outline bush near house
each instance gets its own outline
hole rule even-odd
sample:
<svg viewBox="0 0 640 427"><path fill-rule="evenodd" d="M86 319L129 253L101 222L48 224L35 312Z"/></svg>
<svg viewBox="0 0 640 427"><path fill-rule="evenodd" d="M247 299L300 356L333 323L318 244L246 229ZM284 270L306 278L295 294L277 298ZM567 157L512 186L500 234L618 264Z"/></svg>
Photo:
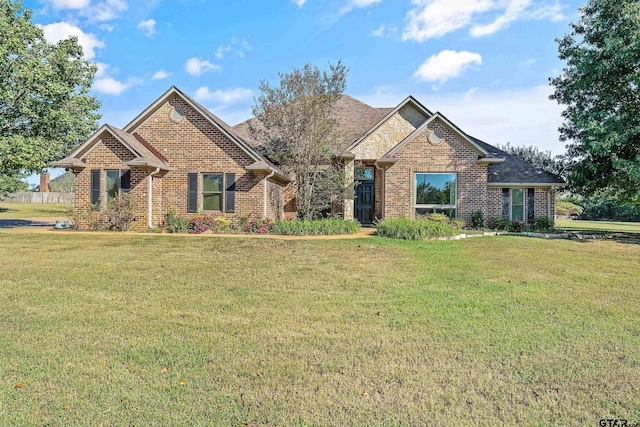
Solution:
<svg viewBox="0 0 640 427"><path fill-rule="evenodd" d="M319 235L342 235L353 234L359 231L360 225L358 222L341 219L325 219L321 220L278 220L273 225L273 234L300 236Z"/></svg>
<svg viewBox="0 0 640 427"><path fill-rule="evenodd" d="M489 228L495 230L501 231L516 232L530 231L535 232L552 232L554 229L554 221L546 217L542 216L535 218L533 224L526 224L525 222L518 220L511 220L500 217L496 217L489 222Z"/></svg>
<svg viewBox="0 0 640 427"><path fill-rule="evenodd" d="M387 219L380 221L377 225L376 234L383 237L407 240L424 240L432 238L447 237L457 235L462 228L459 221L451 220L445 221L429 219L428 217L423 217L414 220L401 218L395 219Z"/></svg>
<svg viewBox="0 0 640 427"><path fill-rule="evenodd" d="M177 216L173 210L169 210L165 218L164 228L168 231L174 233L184 233L188 232L194 234L200 234L208 231L215 232L225 231L229 229L230 221L222 217L214 217L210 215L198 215L188 218Z"/></svg>

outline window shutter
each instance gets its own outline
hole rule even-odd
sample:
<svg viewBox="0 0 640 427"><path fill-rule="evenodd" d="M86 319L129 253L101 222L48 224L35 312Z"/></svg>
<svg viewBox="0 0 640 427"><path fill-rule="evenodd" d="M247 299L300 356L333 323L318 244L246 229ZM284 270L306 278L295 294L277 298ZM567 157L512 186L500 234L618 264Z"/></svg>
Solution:
<svg viewBox="0 0 640 427"><path fill-rule="evenodd" d="M229 213L233 213L235 208L235 200L236 182L235 173L225 173L225 184L226 188L225 199L225 212Z"/></svg>
<svg viewBox="0 0 640 427"><path fill-rule="evenodd" d="M510 219L510 190L507 188L503 188L502 191L502 215L504 219Z"/></svg>
<svg viewBox="0 0 640 427"><path fill-rule="evenodd" d="M120 187L122 192L129 192L131 187L131 171L132 170L128 169L126 170L122 170L121 173L121 185Z"/></svg>
<svg viewBox="0 0 640 427"><path fill-rule="evenodd" d="M530 188L526 191L528 191L527 196L527 218L529 223L533 223L535 219L535 190L534 188Z"/></svg>
<svg viewBox="0 0 640 427"><path fill-rule="evenodd" d="M100 209L99 202L100 204L101 170L97 169L91 170L91 203L94 207L95 211Z"/></svg>
<svg viewBox="0 0 640 427"><path fill-rule="evenodd" d="M192 213L197 212L197 207L198 185L198 173L188 173L188 187L187 191L188 195L187 202L187 212Z"/></svg>

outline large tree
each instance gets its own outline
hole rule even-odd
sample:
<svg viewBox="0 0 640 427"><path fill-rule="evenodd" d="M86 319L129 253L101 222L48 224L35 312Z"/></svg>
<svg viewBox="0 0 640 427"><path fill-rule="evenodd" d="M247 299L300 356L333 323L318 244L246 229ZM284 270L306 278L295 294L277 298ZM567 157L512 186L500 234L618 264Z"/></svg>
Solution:
<svg viewBox="0 0 640 427"><path fill-rule="evenodd" d="M32 11L23 9L20 1L0 0L0 176L13 177L25 172L38 173L50 162L58 159L76 147L96 129L100 116L97 111L101 105L89 92L97 67L84 59L82 50L75 37L52 44L47 42L42 29L31 21Z"/></svg>
<svg viewBox="0 0 640 427"><path fill-rule="evenodd" d="M280 83L276 88L264 80L260 85L260 94L252 111L259 120L260 126L252 126L250 130L256 139L263 143L268 156L293 178L295 185L295 195L297 211L300 218L309 219L316 217L322 212L329 209L333 201L340 199L347 186L342 172L332 159L340 130L336 120L336 105L346 86L347 68L339 61L336 65L330 65L329 72L319 70L318 67L307 64L302 69L294 68L290 73L279 73Z"/></svg>
<svg viewBox="0 0 640 427"><path fill-rule="evenodd" d="M555 89L551 98L566 106L563 125L560 129L561 139L568 142L569 182L572 191L579 194L591 195L603 190L619 195L622 199L640 203L640 2L633 0L589 0L586 6L580 9L581 19L571 25L572 32L559 40L559 58L567 63L561 75L550 80Z"/></svg>

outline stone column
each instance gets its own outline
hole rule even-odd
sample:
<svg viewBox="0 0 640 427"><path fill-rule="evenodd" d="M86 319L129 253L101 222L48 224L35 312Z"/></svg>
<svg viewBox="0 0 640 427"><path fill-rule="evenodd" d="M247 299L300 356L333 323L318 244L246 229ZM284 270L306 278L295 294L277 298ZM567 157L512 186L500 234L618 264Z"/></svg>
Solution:
<svg viewBox="0 0 640 427"><path fill-rule="evenodd" d="M354 220L354 200L352 196L352 198L348 198L343 201L343 218L346 220ZM354 160L346 160L344 169L345 177L345 181L348 183L353 183L354 179Z"/></svg>

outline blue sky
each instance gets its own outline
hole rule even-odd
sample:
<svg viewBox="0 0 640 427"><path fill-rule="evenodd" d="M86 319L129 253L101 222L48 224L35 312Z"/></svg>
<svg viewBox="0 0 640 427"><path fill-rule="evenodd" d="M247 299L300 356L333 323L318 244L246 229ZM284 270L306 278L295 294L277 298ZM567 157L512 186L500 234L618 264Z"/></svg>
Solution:
<svg viewBox="0 0 640 427"><path fill-rule="evenodd" d="M341 59L349 69L347 93L374 106L394 106L411 93L432 111L440 111L467 132L494 144L510 142L514 145L534 145L557 154L564 152L564 144L557 140L562 108L549 99L548 78L559 73L564 65L558 60L555 40L569 31L568 23L578 20L578 9L587 1L565 0L303 0L237 1L177 0L24 0L24 6L35 11L34 21L43 27L48 40L54 42L70 35L78 36L87 58L100 66L93 90L102 103L103 121L118 126L125 125L173 84L190 94L230 124L234 125L250 117L251 106L261 79L277 84L278 74L310 62L322 68Z"/></svg>

